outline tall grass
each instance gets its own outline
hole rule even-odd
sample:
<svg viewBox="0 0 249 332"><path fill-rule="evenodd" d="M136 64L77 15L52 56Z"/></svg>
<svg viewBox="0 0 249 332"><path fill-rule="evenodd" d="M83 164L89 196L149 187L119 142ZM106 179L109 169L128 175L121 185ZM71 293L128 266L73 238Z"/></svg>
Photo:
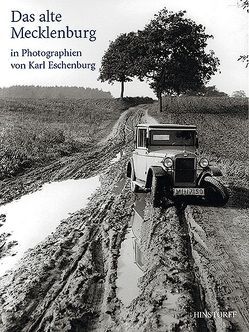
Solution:
<svg viewBox="0 0 249 332"><path fill-rule="evenodd" d="M168 111L184 113L197 113L202 112L200 113L219 114L224 113L229 114L227 113L234 114L248 114L248 98L215 97L207 97L184 96L180 97L163 97L163 112Z"/></svg>
<svg viewBox="0 0 249 332"><path fill-rule="evenodd" d="M100 139L107 134L113 124L117 119L123 106L118 101L109 99L95 100L45 100L40 99L36 100L0 100L0 179L10 176L15 175L29 167L45 164L60 157L88 149Z"/></svg>

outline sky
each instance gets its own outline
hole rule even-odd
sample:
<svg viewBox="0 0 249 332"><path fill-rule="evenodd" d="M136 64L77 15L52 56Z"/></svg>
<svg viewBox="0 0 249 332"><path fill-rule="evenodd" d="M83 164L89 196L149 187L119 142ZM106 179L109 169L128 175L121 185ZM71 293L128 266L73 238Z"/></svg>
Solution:
<svg viewBox="0 0 249 332"><path fill-rule="evenodd" d="M13 85L70 86L79 86L97 88L111 92L114 97L120 97L120 83L109 84L100 82L98 78L101 59L109 44L120 34L144 28L158 11L165 7L171 11L187 10L186 16L192 19L197 23L206 26L206 33L214 35L214 39L210 40L207 49L212 49L220 60L221 64L219 68L221 72L212 77L208 85L215 85L218 90L223 91L231 95L233 91L244 90L248 96L248 72L244 63L236 61L240 55L248 53L248 15L244 9L238 7L237 0L153 0L61 0L1 0L0 11L0 36L1 40L0 65L0 87L7 87ZM35 30L39 25L44 26L49 25L52 30L64 29L67 25L72 29L81 29L96 30L96 41L91 42L87 39L11 39L11 26L18 31L22 27L27 30ZM96 70L84 69L52 69L44 68L37 69L29 68L28 62L42 63L45 58L41 57L21 57L23 49L33 52L38 50L45 51L71 50L76 51L81 51L82 56L61 59L55 58L48 59L57 62L67 62L96 63ZM149 87L148 83L135 80L125 85L125 96L154 96L153 92ZM39 23L39 15L47 11L61 14L61 22ZM27 22L24 14L35 14L35 22ZM26 69L20 69L12 68L13 64L26 64ZM22 15L15 13L14 19L17 20L22 17L19 22L12 22L12 11L19 11ZM18 52L19 56L11 56L11 50Z"/></svg>

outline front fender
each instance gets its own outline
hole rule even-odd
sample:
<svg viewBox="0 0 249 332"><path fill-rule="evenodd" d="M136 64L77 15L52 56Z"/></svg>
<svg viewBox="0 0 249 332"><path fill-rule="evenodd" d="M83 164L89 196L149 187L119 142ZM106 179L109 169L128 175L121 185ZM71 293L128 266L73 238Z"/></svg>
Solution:
<svg viewBox="0 0 249 332"><path fill-rule="evenodd" d="M199 176L197 182L198 186L200 185L203 179L207 176L221 176L223 175L220 169L216 166L209 166L208 168L207 166Z"/></svg>
<svg viewBox="0 0 249 332"><path fill-rule="evenodd" d="M153 166L150 168L148 174L151 170L153 174L154 175L158 177L161 176L165 176L166 174L165 170L160 166Z"/></svg>
<svg viewBox="0 0 249 332"><path fill-rule="evenodd" d="M170 174L165 171L162 167L158 166L152 166L148 171L145 187L148 188L150 188L153 176L160 177L170 177Z"/></svg>
<svg viewBox="0 0 249 332"><path fill-rule="evenodd" d="M209 166L209 170L210 170L212 176L221 176L223 175L220 169L216 166Z"/></svg>

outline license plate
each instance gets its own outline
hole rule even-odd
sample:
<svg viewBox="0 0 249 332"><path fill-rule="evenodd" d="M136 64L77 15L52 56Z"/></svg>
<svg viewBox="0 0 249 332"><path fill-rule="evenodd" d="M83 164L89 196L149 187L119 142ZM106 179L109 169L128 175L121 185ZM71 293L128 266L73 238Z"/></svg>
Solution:
<svg viewBox="0 0 249 332"><path fill-rule="evenodd" d="M181 195L189 195L200 196L204 196L204 188L174 188L173 190L173 194L174 196Z"/></svg>

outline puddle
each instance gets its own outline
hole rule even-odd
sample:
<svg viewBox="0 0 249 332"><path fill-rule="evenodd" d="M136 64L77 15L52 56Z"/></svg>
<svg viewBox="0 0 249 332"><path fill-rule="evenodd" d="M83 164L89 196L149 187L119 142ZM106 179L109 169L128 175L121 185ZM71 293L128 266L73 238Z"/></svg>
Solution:
<svg viewBox="0 0 249 332"><path fill-rule="evenodd" d="M142 210L143 203L137 201L132 214L130 222L130 226L127 231L125 238L121 245L120 256L118 260L117 277L117 296L122 302L127 307L131 302L134 299L138 296L140 291L138 285L139 278L143 276L144 272L144 257L143 252L141 249L141 244L142 228L144 223L143 216L143 208Z"/></svg>
<svg viewBox="0 0 249 332"><path fill-rule="evenodd" d="M19 199L0 207L0 214L6 214L6 220L0 229L0 237L5 233L10 233L8 240L9 242L17 241L17 245L12 249L11 256L5 256L0 261L0 276L4 274L9 269L13 268L16 263L23 255L26 250L33 247L41 241L48 235L56 229L62 219L66 218L72 213L86 206L89 198L100 185L99 176L86 179L69 180L44 184L41 190L23 196Z"/></svg>
<svg viewBox="0 0 249 332"><path fill-rule="evenodd" d="M124 240L121 245L120 256L118 260L117 275L118 276L117 281L117 296L122 302L126 306L128 306L134 298L135 298L139 295L138 280L143 275L143 271L135 264L134 259L133 238L133 234L131 228L128 228L128 230Z"/></svg>

